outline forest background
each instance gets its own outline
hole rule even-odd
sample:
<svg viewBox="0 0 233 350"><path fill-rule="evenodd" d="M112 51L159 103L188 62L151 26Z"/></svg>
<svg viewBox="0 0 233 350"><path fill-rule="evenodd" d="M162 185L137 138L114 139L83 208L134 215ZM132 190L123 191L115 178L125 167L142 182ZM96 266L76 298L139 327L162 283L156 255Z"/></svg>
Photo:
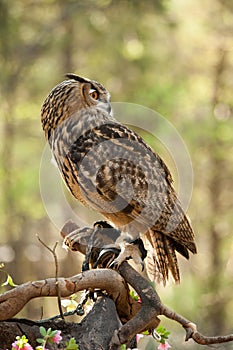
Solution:
<svg viewBox="0 0 233 350"><path fill-rule="evenodd" d="M45 141L40 122L40 108L46 96L53 86L63 80L65 73L72 72L97 80L104 84L111 93L113 102L128 102L142 105L158 112L174 125L185 143L190 154L194 177L192 195L188 211L196 236L199 253L188 262L180 259L182 279L178 286L171 282L166 288L161 286L157 288L164 303L198 324L199 330L205 334L212 335L232 333L233 325L233 239L232 235L233 213L233 2L229 0L162 0L148 1L126 0L67 1L51 0L0 0L0 134L1 138L0 149L0 262L5 262L5 268L12 276L17 284L32 280L54 276L54 265L52 256L37 240L36 233L48 244L53 246L55 241L59 240L58 254L61 276L70 276L80 271L80 257L62 250L58 227L48 215L42 201L39 182L41 160L45 145ZM52 316L58 312L55 299L43 299L30 302L19 316L35 319ZM184 333L177 324L163 320L163 325L172 332L170 344L176 349L197 349L202 348L192 342L184 343ZM84 221L90 224L98 218L95 213L86 211L71 198L64 188L66 198L72 209L80 214ZM146 140L160 153L171 169L176 180L176 170L169 157L152 136L145 135ZM65 223L59 203L53 202L53 209ZM155 349L158 345L149 343L146 350ZM228 344L217 347L223 349L230 349L232 345ZM0 272L0 282L5 281L5 275ZM156 130L149 130L156 136Z"/></svg>

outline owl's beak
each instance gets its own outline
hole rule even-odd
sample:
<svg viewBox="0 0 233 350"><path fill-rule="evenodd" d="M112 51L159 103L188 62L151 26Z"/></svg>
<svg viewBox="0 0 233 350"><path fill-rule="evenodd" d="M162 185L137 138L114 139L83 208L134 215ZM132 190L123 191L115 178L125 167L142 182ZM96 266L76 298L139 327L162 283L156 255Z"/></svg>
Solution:
<svg viewBox="0 0 233 350"><path fill-rule="evenodd" d="M112 110L110 102L104 102L100 101L102 102L98 102L97 106L103 110L108 113L112 116Z"/></svg>

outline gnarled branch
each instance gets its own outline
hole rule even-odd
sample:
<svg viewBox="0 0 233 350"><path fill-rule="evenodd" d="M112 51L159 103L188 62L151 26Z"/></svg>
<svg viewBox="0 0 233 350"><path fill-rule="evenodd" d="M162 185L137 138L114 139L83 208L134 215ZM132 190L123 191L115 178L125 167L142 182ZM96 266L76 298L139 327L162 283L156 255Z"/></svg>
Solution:
<svg viewBox="0 0 233 350"><path fill-rule="evenodd" d="M59 290L61 297L67 297L76 292L86 289L99 289L103 291L114 301L120 321L117 329L113 332L110 344L110 350L119 349L119 345L128 342L136 334L145 330L152 330L156 328L160 321L158 316L163 315L181 324L184 328L186 332L186 340L192 339L197 343L203 345L215 344L233 341L233 334L222 336L209 337L203 335L197 331L196 325L189 320L171 310L162 303L157 292L153 289L148 280L144 278L125 261L119 268L118 272L105 268L89 270L78 275L67 278L58 278ZM12 317L20 311L28 301L36 297L49 296L57 296L58 290L55 277L40 281L28 282L0 295L0 320L5 320ZM89 238L93 230L89 228L81 230L81 240L79 240L79 231L77 226L73 223L68 223L62 231L67 241L71 232L73 243L71 245L72 249L85 253ZM141 299L141 304L129 296L129 285L131 285L139 295Z"/></svg>
<svg viewBox="0 0 233 350"><path fill-rule="evenodd" d="M129 299L128 294L128 288L123 278L115 271L108 269L101 269L99 270L92 270L67 278L58 278L57 280L59 287L61 297L67 297L79 291L91 288L94 289L106 290L107 293L114 301L118 310L119 314L128 316L132 307L131 303L135 301ZM28 282L17 287L0 295L0 320L6 320L16 315L31 299L39 297L53 297L57 296L57 287L55 278L48 278L48 279L32 282Z"/></svg>

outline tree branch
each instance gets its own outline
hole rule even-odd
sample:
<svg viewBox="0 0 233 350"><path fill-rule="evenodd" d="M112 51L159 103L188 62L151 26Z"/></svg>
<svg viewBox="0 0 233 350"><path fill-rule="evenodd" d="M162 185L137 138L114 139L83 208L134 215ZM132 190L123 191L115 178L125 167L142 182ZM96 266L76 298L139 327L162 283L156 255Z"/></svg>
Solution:
<svg viewBox="0 0 233 350"><path fill-rule="evenodd" d="M122 277L115 271L108 269L102 269L100 270L92 270L67 278L58 278L57 281L59 286L61 297L67 297L76 292L84 290L89 288L96 289L106 290L107 294L113 299L120 314L127 317L130 312L131 304L128 304L125 310L126 300L128 300L128 288ZM17 287L0 295L0 321L8 319L16 315L31 299L39 297L55 297L58 295L57 290L56 278L49 278L49 279L31 282L28 282Z"/></svg>
<svg viewBox="0 0 233 350"><path fill-rule="evenodd" d="M160 321L158 316L162 315L177 322L183 326L186 332L186 341L192 338L197 343L202 345L217 344L233 341L233 334L222 336L209 337L203 335L197 331L196 325L189 320L171 310L162 303L157 292L153 289L148 280L144 278L126 262L120 265L118 272L113 270L104 268L89 270L78 275L67 278L51 278L44 280L25 283L1 295L0 296L0 320L5 320L12 317L20 311L28 301L36 297L49 296L58 296L57 282L61 297L67 297L76 292L87 289L99 289L106 292L107 296L114 301L120 321L117 328L112 334L110 345L111 350L119 349L120 344L127 343L136 334L146 330L152 331L157 328ZM75 223L70 223L61 231L67 245L72 250L76 249L81 252L85 253L90 236L95 228L91 229L90 228L79 230ZM141 304L129 296L129 285L131 285L139 295L141 299Z"/></svg>

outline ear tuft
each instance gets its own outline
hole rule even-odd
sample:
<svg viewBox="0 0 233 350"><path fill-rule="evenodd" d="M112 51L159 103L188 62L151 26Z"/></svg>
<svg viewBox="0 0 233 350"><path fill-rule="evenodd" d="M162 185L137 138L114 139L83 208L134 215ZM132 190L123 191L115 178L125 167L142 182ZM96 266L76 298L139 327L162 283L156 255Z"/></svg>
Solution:
<svg viewBox="0 0 233 350"><path fill-rule="evenodd" d="M89 79L82 77L79 76L75 74L71 73L69 73L65 74L65 76L66 78L75 80L81 83L89 83L90 81Z"/></svg>

